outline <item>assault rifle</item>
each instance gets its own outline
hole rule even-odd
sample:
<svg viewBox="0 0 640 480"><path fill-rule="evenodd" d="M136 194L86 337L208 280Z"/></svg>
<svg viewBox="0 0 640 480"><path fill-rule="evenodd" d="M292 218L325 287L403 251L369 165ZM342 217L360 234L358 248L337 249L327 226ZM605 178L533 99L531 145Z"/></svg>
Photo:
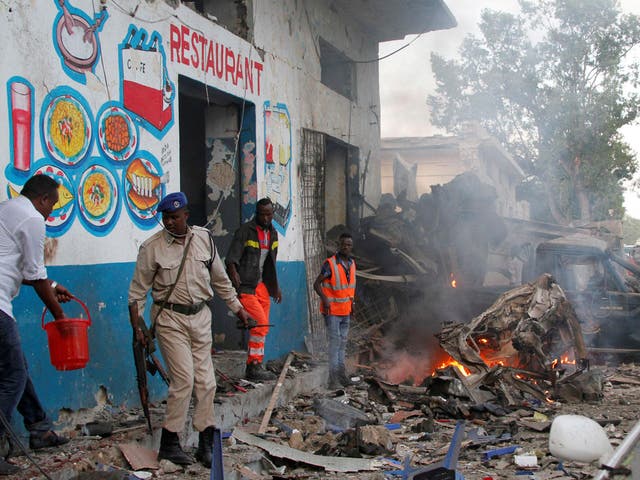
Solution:
<svg viewBox="0 0 640 480"><path fill-rule="evenodd" d="M152 375L158 373L164 382L169 386L169 378L162 364L154 353L156 348L153 336L142 317L138 317L137 323L144 335L144 342L139 342L136 337L136 330L133 331L133 350L136 373L137 385L144 414L146 418L150 434L152 433L151 420L149 409L149 398L146 372L148 372Z"/></svg>

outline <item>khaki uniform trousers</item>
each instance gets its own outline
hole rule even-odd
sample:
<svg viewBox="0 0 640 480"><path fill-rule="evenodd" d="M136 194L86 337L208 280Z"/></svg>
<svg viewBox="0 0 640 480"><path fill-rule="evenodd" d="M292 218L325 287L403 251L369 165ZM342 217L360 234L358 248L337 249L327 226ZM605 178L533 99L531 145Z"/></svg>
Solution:
<svg viewBox="0 0 640 480"><path fill-rule="evenodd" d="M206 428L215 424L214 413L214 399L216 388L216 383L211 354L212 341L211 322L211 310L206 306L195 315L185 315L164 309L156 320L156 335L161 352L166 365L170 382L165 417L164 428L173 432L181 432L185 426L192 393L195 395L195 407L192 421L194 429L201 432ZM151 309L153 316L159 307L155 306Z"/></svg>

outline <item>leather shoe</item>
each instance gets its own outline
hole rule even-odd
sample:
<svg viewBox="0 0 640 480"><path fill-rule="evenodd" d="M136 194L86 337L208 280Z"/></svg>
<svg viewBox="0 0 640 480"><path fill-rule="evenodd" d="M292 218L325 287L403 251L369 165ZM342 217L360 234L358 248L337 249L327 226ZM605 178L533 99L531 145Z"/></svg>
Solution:
<svg viewBox="0 0 640 480"><path fill-rule="evenodd" d="M193 464L193 458L182 450L179 440L179 435L164 428L162 430L161 441L157 459L160 460L165 459L177 465L187 466Z"/></svg>
<svg viewBox="0 0 640 480"><path fill-rule="evenodd" d="M245 379L258 382L265 381L272 381L277 379L277 376L271 372L265 369L261 363L251 363L246 365Z"/></svg>
<svg viewBox="0 0 640 480"><path fill-rule="evenodd" d="M21 470L20 467L17 466L7 462L3 459L0 459L0 475L13 475L17 473Z"/></svg>
<svg viewBox="0 0 640 480"><path fill-rule="evenodd" d="M29 440L29 446L31 450L38 450L50 447L54 447L59 446L65 444L69 442L68 438L57 435L54 431L50 430L50 431L39 433L31 433Z"/></svg>
<svg viewBox="0 0 640 480"><path fill-rule="evenodd" d="M212 460L213 441L214 433L214 427L210 426L205 429L204 431L199 433L199 442L195 457L203 466L207 468L211 468Z"/></svg>

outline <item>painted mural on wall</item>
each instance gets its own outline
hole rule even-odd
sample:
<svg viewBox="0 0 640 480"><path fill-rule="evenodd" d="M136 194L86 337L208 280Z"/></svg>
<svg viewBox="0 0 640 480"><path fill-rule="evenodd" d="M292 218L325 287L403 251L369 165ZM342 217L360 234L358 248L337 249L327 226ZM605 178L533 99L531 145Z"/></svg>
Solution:
<svg viewBox="0 0 640 480"><path fill-rule="evenodd" d="M119 46L121 79L121 96L125 108L138 116L148 130L158 138L162 138L173 124L173 105L175 97L175 86L169 79L166 67L166 59L162 42L162 38L158 32L153 32L150 36L145 29L131 25L123 43Z"/></svg>
<svg viewBox="0 0 640 480"><path fill-rule="evenodd" d="M241 185L242 197L242 203L243 207L246 205L254 205L257 199L256 167L255 142L251 141L247 141L242 147L241 161L242 169Z"/></svg>
<svg viewBox="0 0 640 480"><path fill-rule="evenodd" d="M97 237L107 235L117 223L122 208L126 209L131 220L141 229L151 229L157 225L156 208L165 191L168 176L155 155L140 149L139 125L160 139L173 125L173 85L168 81L161 36L155 31L150 36L143 30L131 24L126 36L118 48L120 55L121 101L106 100L94 113L81 92L68 85L59 85L50 89L43 99L37 99L30 79L18 76L11 77L6 84L8 113L10 161L5 169L8 198L17 196L28 178L35 174L49 175L60 183L60 199L46 222L48 236L57 237L65 234L77 218L84 229ZM100 54L97 34L107 17L106 13L96 17L93 23L80 11L59 0L60 13L53 21L54 46L70 79L84 84L84 76L72 75L68 69L78 74L91 70L88 64L81 68L76 60L91 50L94 64ZM37 159L34 147L38 135L43 157ZM70 59L69 52L77 55Z"/></svg>
<svg viewBox="0 0 640 480"><path fill-rule="evenodd" d="M98 35L109 16L107 10L103 9L92 18L82 10L75 8L66 0L57 0L57 5L59 12L53 23L53 44L60 59L63 70L75 81L81 83L86 83L86 73L94 71L100 59L100 43Z"/></svg>
<svg viewBox="0 0 640 480"><path fill-rule="evenodd" d="M236 180L236 174L235 153L236 143L234 138L208 138L206 148L208 160L207 169L207 177L206 182L208 189L207 195L214 205L218 206L233 194ZM217 208L209 214L208 222L214 235L220 237L230 233L224 228L219 209Z"/></svg>
<svg viewBox="0 0 640 480"><path fill-rule="evenodd" d="M291 156L292 146L290 116L286 106L281 103L273 105L267 101L264 105L265 151L265 180L266 194L274 204L274 220L276 228L284 235L291 217L292 204L291 199Z"/></svg>

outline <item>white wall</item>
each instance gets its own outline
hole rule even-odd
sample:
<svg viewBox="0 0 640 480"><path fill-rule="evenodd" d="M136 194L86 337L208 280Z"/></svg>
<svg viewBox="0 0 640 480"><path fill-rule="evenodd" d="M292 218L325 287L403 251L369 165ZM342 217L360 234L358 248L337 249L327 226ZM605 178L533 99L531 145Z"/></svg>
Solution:
<svg viewBox="0 0 640 480"><path fill-rule="evenodd" d="M74 188L73 208L64 221L61 216L53 219L48 235L57 238L50 259L51 265L75 265L134 261L139 244L158 226L150 219L140 223L126 200L125 179L128 166L142 150L164 174L165 192L179 190L179 97L175 94L171 104L173 122L160 130L154 129L123 103L124 73L129 80L161 82L162 70L149 75L150 64L160 56L121 48L130 26L161 35L164 52L164 69L175 90L178 84L178 75L184 75L256 104L256 145L258 197L269 193L270 184L265 177L265 136L264 105L281 106L289 114L292 214L280 243L282 260L303 260L298 172L301 128L317 130L359 147L362 160L380 142L374 111L378 111L378 63L357 64L358 101L353 103L321 84L318 39L320 35L352 59L369 59L377 56L377 45L321 2L265 0L254 2L254 36L256 48L184 6L174 9L162 1L146 2L123 0L106 2L108 16L89 38L99 41L100 55L89 70L79 74L66 67L55 37L56 26L63 16L57 1L15 1L0 2L0 35L5 47L0 63L1 80L7 85L10 78L15 77L32 85L32 136L31 171L22 175L13 166L9 93L0 96L0 145L4 145L0 198L6 198L9 184L17 191L36 167L51 166L55 172L62 171ZM42 125L42 118L48 111L49 100L60 100L63 94L69 94L85 106L93 131L87 153L76 159L54 160L41 138L52 135ZM137 133L135 152L128 160L111 161L99 146L97 114L108 105L115 105L130 115ZM94 163L112 175L120 202L117 211L105 218L87 219L81 214L77 188L87 177L86 169ZM94 8L99 2L88 0L65 1L71 14L94 24ZM208 59L210 46L217 53L224 51L226 66L220 77L213 65L203 69L203 58ZM253 84L236 78L227 67L239 58L244 68L247 62L253 74ZM370 185L379 184L372 163L369 168ZM133 73L136 67L146 71L141 75ZM133 70L127 68L128 60L133 60Z"/></svg>

